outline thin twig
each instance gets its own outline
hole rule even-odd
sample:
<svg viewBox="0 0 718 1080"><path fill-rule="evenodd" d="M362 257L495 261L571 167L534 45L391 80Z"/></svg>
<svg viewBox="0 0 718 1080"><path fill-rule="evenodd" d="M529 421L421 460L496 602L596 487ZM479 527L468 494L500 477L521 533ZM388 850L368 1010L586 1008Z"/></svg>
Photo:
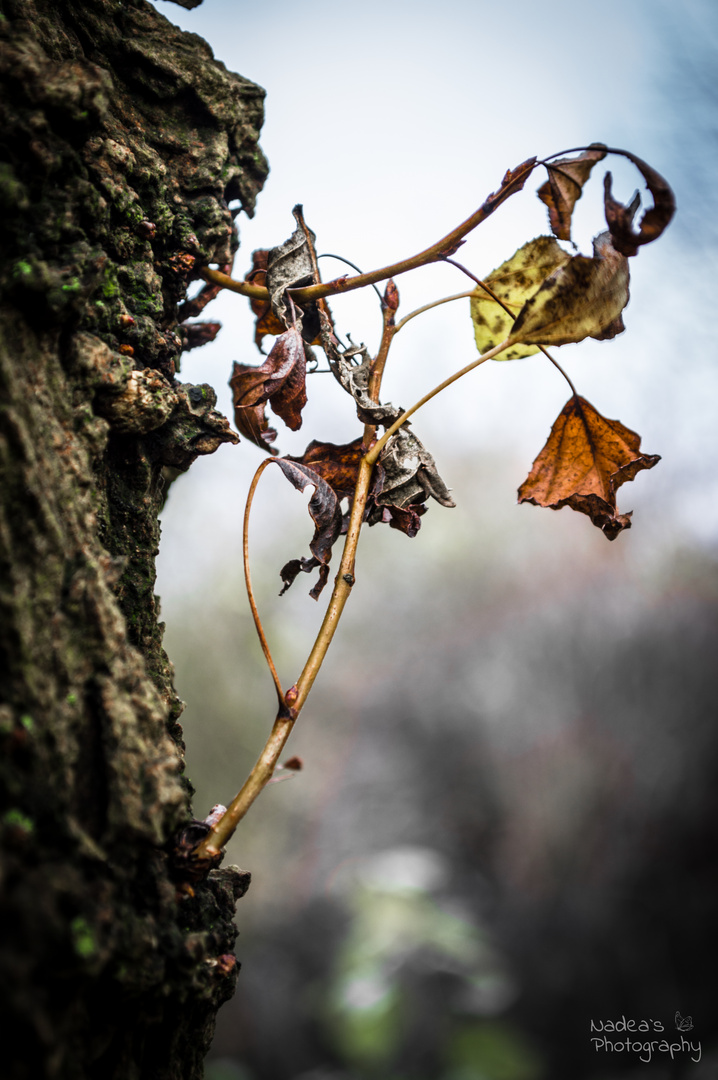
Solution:
<svg viewBox="0 0 718 1080"><path fill-rule="evenodd" d="M444 380L403 413L385 432L366 455L364 460L372 464L375 463L389 439L398 431L405 421L436 395L454 382L486 361L492 359L512 343L509 338L482 355L480 355L477 359Z"/></svg>
<svg viewBox="0 0 718 1080"><path fill-rule="evenodd" d="M424 305L413 311L401 319L395 326L395 332L397 332L412 319L424 312L433 308L452 301L465 298L469 298L475 294L475 290L464 292L443 298Z"/></svg>
<svg viewBox="0 0 718 1080"><path fill-rule="evenodd" d="M564 369L559 363L547 350L544 346L538 344L538 347L563 376L570 387L574 397L579 397L578 393L574 384Z"/></svg>
<svg viewBox="0 0 718 1080"><path fill-rule="evenodd" d="M292 290L295 301L301 304L364 287L442 259L447 251L455 251L464 237L488 217L511 195L521 188L538 163L532 160L519 171L505 190L499 189L499 197L487 206L488 199L467 219L429 247L409 258L367 273ZM266 300L268 296L267 290L240 282L204 266L199 272L201 277L246 296Z"/></svg>
<svg viewBox="0 0 718 1080"><path fill-rule="evenodd" d="M284 704L284 694L261 621L252 586L251 579L249 557L249 544L248 539L250 514L254 495L260 478L266 467L273 462L271 457L262 462L255 473L250 486L245 508L243 527L243 560L246 589L255 626L261 646L275 685L280 709Z"/></svg>
<svg viewBox="0 0 718 1080"><path fill-rule="evenodd" d="M363 273L358 266L344 257L329 253L324 253L317 256L318 259L325 258L332 258L336 260L341 261L352 268L359 274ZM372 283L372 286L383 308L384 301L380 292L376 285Z"/></svg>
<svg viewBox="0 0 718 1080"><path fill-rule="evenodd" d="M222 272L203 266L198 272L200 277L205 281L218 285L225 289L245 296L251 299L256 299L266 302L270 299L268 289L263 286L258 286L245 281L239 281Z"/></svg>
<svg viewBox="0 0 718 1080"><path fill-rule="evenodd" d="M272 777L283 748L294 724L294 717L285 710L280 709L268 739L259 758L239 792L220 819L212 828L195 850L194 857L199 861L217 856L233 834L239 822Z"/></svg>
<svg viewBox="0 0 718 1080"><path fill-rule="evenodd" d="M497 303L501 306L506 313L511 317L515 323L517 315L509 309L506 303L497 296L487 283L477 277L463 265L452 259L448 258L445 261L458 268L473 280ZM536 346L562 374L568 383L574 395L578 396L575 386L564 369L542 344L537 344ZM471 296L475 295L475 291L467 295Z"/></svg>

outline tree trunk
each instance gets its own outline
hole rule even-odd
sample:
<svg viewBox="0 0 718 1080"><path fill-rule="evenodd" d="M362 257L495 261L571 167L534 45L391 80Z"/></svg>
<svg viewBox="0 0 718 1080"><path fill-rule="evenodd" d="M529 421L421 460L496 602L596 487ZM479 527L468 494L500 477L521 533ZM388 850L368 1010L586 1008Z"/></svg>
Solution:
<svg viewBox="0 0 718 1080"><path fill-rule="evenodd" d="M180 713L153 592L159 529L157 517L169 480L197 457L237 438L217 411L212 387L183 385L174 379L180 352L214 333L180 326L192 307L177 308L202 263L229 264L237 241L229 201L250 212L268 170L257 145L264 91L223 68L200 38L177 30L144 0L0 0L0 523L1 775L0 992L5 1031L1 1073L16 1078L199 1078L219 1005L233 994L235 975L233 909L249 878L233 866L215 871L193 890L177 880L169 854L175 832L190 820L190 784L184 779Z"/></svg>

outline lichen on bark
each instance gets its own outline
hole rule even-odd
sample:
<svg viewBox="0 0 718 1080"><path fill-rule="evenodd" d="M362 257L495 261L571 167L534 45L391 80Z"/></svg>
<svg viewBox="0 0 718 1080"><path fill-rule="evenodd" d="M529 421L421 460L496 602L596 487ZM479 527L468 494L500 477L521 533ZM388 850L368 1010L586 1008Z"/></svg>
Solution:
<svg viewBox="0 0 718 1080"><path fill-rule="evenodd" d="M178 306L202 263L230 263L237 243L230 202L251 214L267 170L257 142L263 114L263 90L226 70L200 38L176 29L145 0L0 0L0 646L5 674L0 709L0 921L7 937L0 954L0 996L10 1036L2 1057L10 1077L199 1078L217 1007L234 991L234 906L249 878L235 867L215 871L193 897L179 892L170 872L166 844L191 815L172 670L164 651L154 588L160 509L170 479L236 436L218 412L213 388L182 385L176 378L182 348L193 339L179 324Z"/></svg>

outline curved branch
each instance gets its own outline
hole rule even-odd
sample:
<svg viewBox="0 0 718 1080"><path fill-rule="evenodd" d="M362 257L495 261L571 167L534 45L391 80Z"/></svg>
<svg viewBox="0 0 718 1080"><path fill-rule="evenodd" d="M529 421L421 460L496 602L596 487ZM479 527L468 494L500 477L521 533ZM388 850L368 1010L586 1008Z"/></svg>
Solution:
<svg viewBox="0 0 718 1080"><path fill-rule="evenodd" d="M260 478L265 468L275 459L269 458L263 461L255 473L249 489L245 509L243 527L243 561L245 581L248 599L255 626L263 652L273 679L277 694L280 711L285 707L284 695L259 614L252 586L250 573L248 536L249 520L253 498Z"/></svg>
<svg viewBox="0 0 718 1080"><path fill-rule="evenodd" d="M508 182L494 195L490 195L480 207L463 222L438 241L416 255L382 268L352 277L343 277L327 282L290 290L293 299L296 303L303 304L371 285L441 259L456 250L465 236L485 220L508 198L522 188L526 180L538 163L534 157L517 167L515 175L507 174ZM267 301L269 297L268 291L264 288L237 281L217 271L202 267L200 274L204 280L211 281L248 297Z"/></svg>

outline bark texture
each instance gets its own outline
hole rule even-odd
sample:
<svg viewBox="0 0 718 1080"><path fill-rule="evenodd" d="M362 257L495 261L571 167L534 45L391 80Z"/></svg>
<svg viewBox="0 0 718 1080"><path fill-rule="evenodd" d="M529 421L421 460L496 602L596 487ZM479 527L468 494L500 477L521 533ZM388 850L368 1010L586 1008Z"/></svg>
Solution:
<svg viewBox="0 0 718 1080"><path fill-rule="evenodd" d="M189 896L173 880L167 853L173 834L191 819L189 786L184 780L179 701L162 643L154 564L159 539L158 514L168 481L198 457L238 438L216 410L212 387L183 385L174 378L182 349L213 335L179 325L192 308L177 309L199 264L230 263L237 242L229 202L251 213L268 168L256 142L263 115L263 91L217 63L205 41L175 28L145 0L0 0L0 645L3 671L0 713L0 998L6 1033L2 1048L3 1074L15 1078L183 1078L200 1078L218 1006L234 992L234 904L247 888L248 875L232 867L217 870Z"/></svg>

